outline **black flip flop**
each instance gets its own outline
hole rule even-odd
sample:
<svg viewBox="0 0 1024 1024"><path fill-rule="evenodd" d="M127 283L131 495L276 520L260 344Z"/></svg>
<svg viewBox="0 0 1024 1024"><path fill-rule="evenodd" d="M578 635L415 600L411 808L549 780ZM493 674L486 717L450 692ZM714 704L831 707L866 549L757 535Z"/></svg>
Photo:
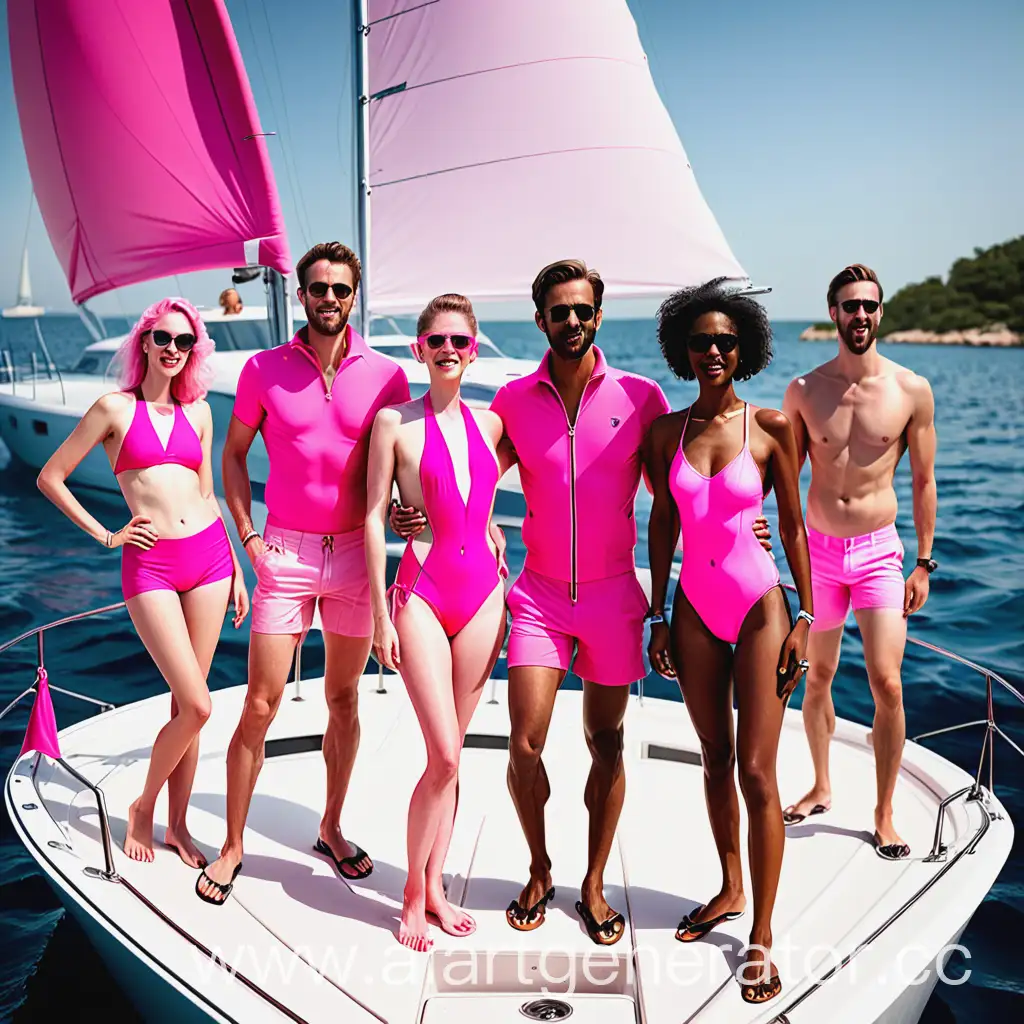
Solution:
<svg viewBox="0 0 1024 1024"><path fill-rule="evenodd" d="M826 813L831 809L821 804L816 804L806 815L797 813L783 813L783 820L785 825L794 825L804 821L807 817Z"/></svg>
<svg viewBox="0 0 1024 1024"><path fill-rule="evenodd" d="M603 923L598 924L589 907L581 901L576 901L575 909L583 921L588 934L594 943L601 945L609 946L618 942L625 933L625 919L621 913L615 913Z"/></svg>
<svg viewBox="0 0 1024 1024"><path fill-rule="evenodd" d="M773 974L769 981L752 984L741 982L741 997L746 1003L757 1004L765 1003L777 997L783 991L779 974Z"/></svg>
<svg viewBox="0 0 1024 1024"><path fill-rule="evenodd" d="M511 927L519 931L531 931L543 924L545 919L547 904L552 901L555 895L555 889L553 886L529 909L523 907L517 899L512 900L506 910L506 919ZM534 917L538 918L534 923Z"/></svg>
<svg viewBox="0 0 1024 1024"><path fill-rule="evenodd" d="M737 911L722 914L708 920L700 922L695 922L688 913L680 922L674 937L681 942L691 942L704 937L714 928L723 922L735 920L743 916L744 911ZM693 915L699 914L707 905L703 905L694 910Z"/></svg>
<svg viewBox="0 0 1024 1024"><path fill-rule="evenodd" d="M221 906L225 903L233 888L234 882L242 867L241 860L233 871L230 883L218 883L207 875L205 866L201 871L195 887L196 895L203 901L216 906ZM215 887L216 891L222 895L219 899L200 891L200 884L205 879L208 884Z"/></svg>
<svg viewBox="0 0 1024 1024"><path fill-rule="evenodd" d="M894 843L881 846L879 834L875 832L873 837L876 854L882 859L889 861L898 861L906 859L909 857L911 850L910 845L903 843Z"/></svg>
<svg viewBox="0 0 1024 1024"><path fill-rule="evenodd" d="M357 863L368 855L356 843L351 843L355 850L354 854L348 857L337 858L329 846L322 838L319 838L313 848L315 852L330 858L334 864L340 876L347 881L361 880L369 876L373 870L373 865L368 869L361 870L353 875L342 870L343 865L354 869Z"/></svg>

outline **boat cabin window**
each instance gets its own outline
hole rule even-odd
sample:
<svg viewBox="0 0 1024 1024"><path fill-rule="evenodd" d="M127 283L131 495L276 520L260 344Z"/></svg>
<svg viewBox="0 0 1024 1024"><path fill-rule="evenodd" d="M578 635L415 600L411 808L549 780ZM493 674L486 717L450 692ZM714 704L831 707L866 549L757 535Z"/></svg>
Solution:
<svg viewBox="0 0 1024 1024"><path fill-rule="evenodd" d="M267 320L238 320L230 322L225 321L207 322L207 330L218 351L232 351L266 349L271 347Z"/></svg>
<svg viewBox="0 0 1024 1024"><path fill-rule="evenodd" d="M102 375L110 359L110 353L85 351L73 367L72 372L81 374Z"/></svg>

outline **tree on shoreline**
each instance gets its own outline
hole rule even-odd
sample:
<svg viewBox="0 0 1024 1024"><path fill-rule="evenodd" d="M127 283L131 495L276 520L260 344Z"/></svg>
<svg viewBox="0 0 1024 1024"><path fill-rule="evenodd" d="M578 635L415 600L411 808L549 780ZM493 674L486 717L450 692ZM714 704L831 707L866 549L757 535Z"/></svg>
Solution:
<svg viewBox="0 0 1024 1024"><path fill-rule="evenodd" d="M959 259L952 265L946 283L936 276L926 278L923 282L906 285L885 301L885 311L880 337L894 332L915 329L940 332L982 328L1001 323L1018 333L1024 333L1024 235L986 249L976 248L973 256ZM830 322L817 325L825 329L834 329Z"/></svg>

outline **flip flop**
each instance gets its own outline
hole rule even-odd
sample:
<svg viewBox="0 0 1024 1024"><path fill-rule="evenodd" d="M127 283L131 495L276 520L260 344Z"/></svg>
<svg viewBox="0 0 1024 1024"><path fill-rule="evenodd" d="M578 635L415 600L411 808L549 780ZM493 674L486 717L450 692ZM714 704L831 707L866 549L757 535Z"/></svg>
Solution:
<svg viewBox="0 0 1024 1024"><path fill-rule="evenodd" d="M807 817L826 813L830 810L830 806L826 806L822 804L815 804L806 815L804 814L783 812L783 820L785 825L794 825L800 823Z"/></svg>
<svg viewBox="0 0 1024 1024"><path fill-rule="evenodd" d="M767 1002L777 997L782 991L781 979L778 974L774 974L768 982L761 982L754 984L741 983L741 997L746 1003L758 1004Z"/></svg>
<svg viewBox="0 0 1024 1024"><path fill-rule="evenodd" d="M910 845L903 843L895 843L882 845L879 835L876 830L873 837L876 854L882 859L889 861L896 861L903 860L909 857L911 850Z"/></svg>
<svg viewBox="0 0 1024 1024"><path fill-rule="evenodd" d="M355 851L353 855L341 858L337 858L330 847L322 838L319 838L313 848L315 852L330 858L334 864L339 874L344 880L351 881L360 880L369 876L373 870L373 865L368 869L361 870L353 875L342 870L343 865L354 869L357 863L368 855L356 843L351 843Z"/></svg>
<svg viewBox="0 0 1024 1024"><path fill-rule="evenodd" d="M523 931L532 931L544 923L546 912L546 905L553 900L556 890L553 886L529 909L524 908L516 899L512 900L506 910L506 918L510 926L516 930Z"/></svg>
<svg viewBox="0 0 1024 1024"><path fill-rule="evenodd" d="M681 942L691 942L704 937L720 923L735 920L743 916L744 911L738 911L721 914L704 922L696 922L692 919L690 914L685 915L680 922L674 937ZM699 914L707 905L702 905L693 911L694 915Z"/></svg>
<svg viewBox="0 0 1024 1024"><path fill-rule="evenodd" d="M590 937L596 944L607 946L617 943L625 933L625 919L621 913L615 913L603 923L598 924L589 907L581 901L577 901L574 907L581 918Z"/></svg>
<svg viewBox="0 0 1024 1024"><path fill-rule="evenodd" d="M233 888L234 882L242 867L241 860L236 866L233 872L229 883L219 883L208 876L204 867L201 871L195 887L196 895L203 901L216 906L221 906L225 903ZM210 895L200 891L200 884L204 879L211 885L215 887L216 891L221 894L221 898L217 899Z"/></svg>

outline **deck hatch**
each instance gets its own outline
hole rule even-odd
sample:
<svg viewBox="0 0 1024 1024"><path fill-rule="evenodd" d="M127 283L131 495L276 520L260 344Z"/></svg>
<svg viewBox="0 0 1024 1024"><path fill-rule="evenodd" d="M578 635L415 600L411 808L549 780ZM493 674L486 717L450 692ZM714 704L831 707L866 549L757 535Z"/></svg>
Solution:
<svg viewBox="0 0 1024 1024"><path fill-rule="evenodd" d="M702 760L699 752L663 745L645 742L642 747L642 758L653 760L660 760L701 766Z"/></svg>
<svg viewBox="0 0 1024 1024"><path fill-rule="evenodd" d="M322 750L323 734L287 737L265 741L265 758L317 751Z"/></svg>
<svg viewBox="0 0 1024 1024"><path fill-rule="evenodd" d="M473 734L467 733L464 740L463 749L472 749L508 750L509 746L509 736L490 734Z"/></svg>

